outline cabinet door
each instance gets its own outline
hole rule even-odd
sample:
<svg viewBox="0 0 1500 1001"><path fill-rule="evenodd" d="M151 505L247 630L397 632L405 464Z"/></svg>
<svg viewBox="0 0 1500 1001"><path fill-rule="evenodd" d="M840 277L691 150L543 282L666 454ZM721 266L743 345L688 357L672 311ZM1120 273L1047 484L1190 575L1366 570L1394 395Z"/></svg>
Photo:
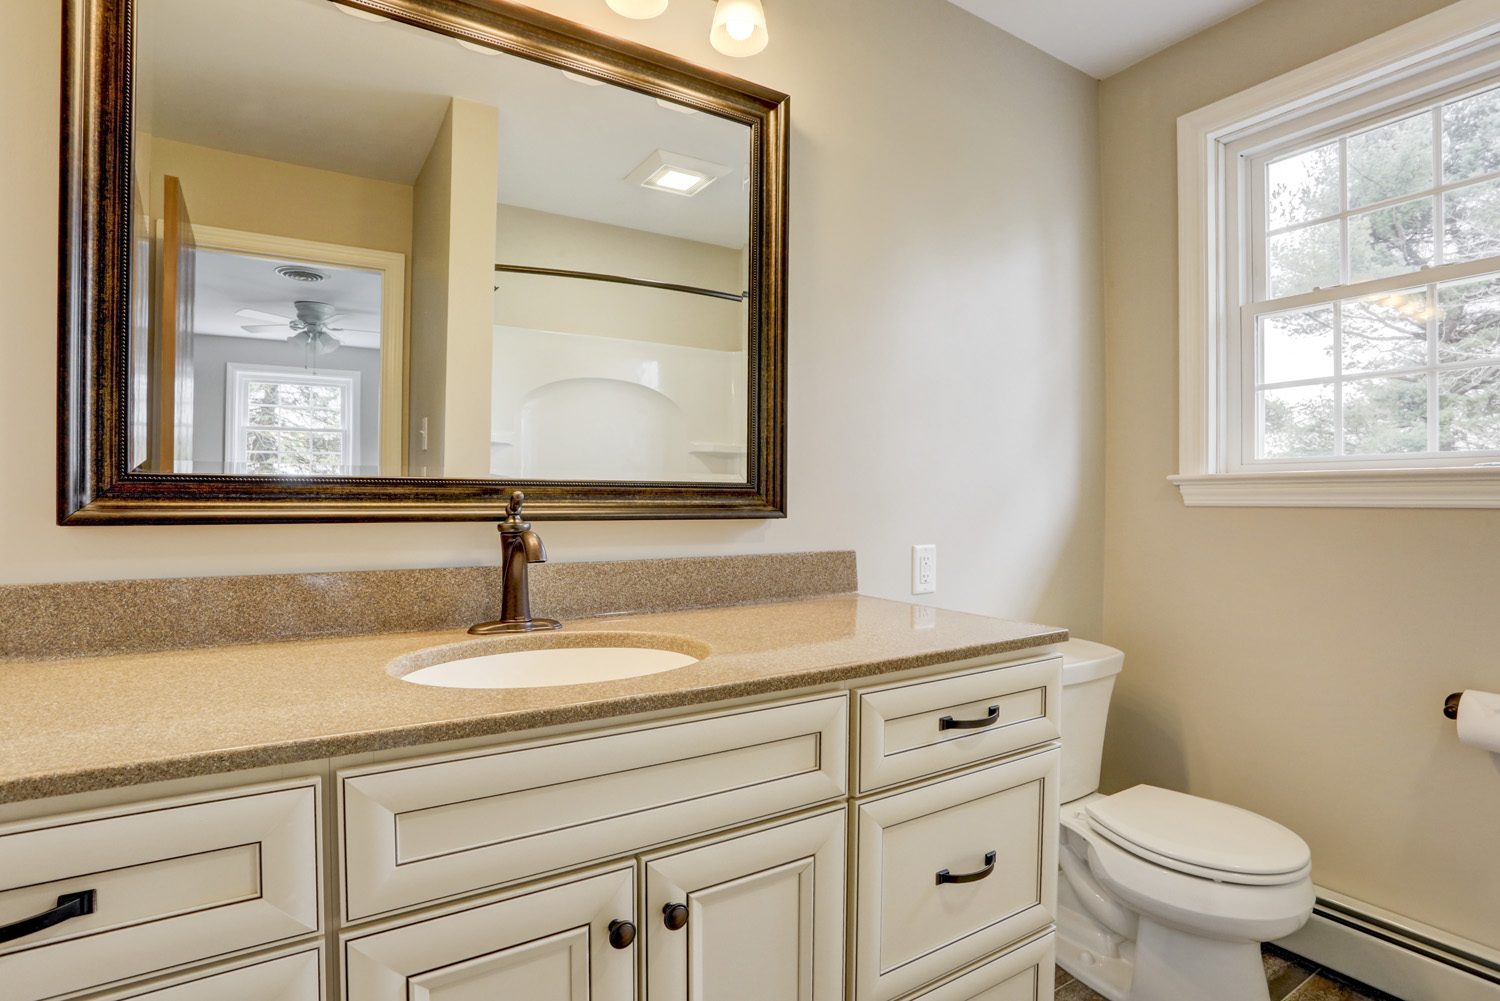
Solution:
<svg viewBox="0 0 1500 1001"><path fill-rule="evenodd" d="M635 995L634 944L616 948L610 941L611 922L635 920L634 868L625 866L472 906L344 937L345 997L350 1001L492 1001L499 998L532 1001L632 1001Z"/></svg>
<svg viewBox="0 0 1500 1001"><path fill-rule="evenodd" d="M839 1001L843 996L843 935L845 848L845 809L841 808L645 859L646 984L649 1001L685 1001L710 998L716 1001ZM686 906L686 923L675 929L668 927L666 909L675 905Z"/></svg>

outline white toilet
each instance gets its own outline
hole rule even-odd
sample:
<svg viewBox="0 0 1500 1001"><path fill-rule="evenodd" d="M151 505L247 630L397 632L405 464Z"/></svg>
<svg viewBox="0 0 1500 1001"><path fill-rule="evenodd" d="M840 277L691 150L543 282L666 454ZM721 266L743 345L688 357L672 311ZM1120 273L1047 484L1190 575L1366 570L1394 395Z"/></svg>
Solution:
<svg viewBox="0 0 1500 1001"><path fill-rule="evenodd" d="M1063 656L1061 813L1057 964L1111 1001L1268 1001L1260 943L1288 935L1306 923L1314 904L1309 847L1296 834L1265 817L1225 804L1142 784L1107 797L1097 793L1107 712L1115 680L1125 656L1113 647L1074 639L1058 646Z"/></svg>

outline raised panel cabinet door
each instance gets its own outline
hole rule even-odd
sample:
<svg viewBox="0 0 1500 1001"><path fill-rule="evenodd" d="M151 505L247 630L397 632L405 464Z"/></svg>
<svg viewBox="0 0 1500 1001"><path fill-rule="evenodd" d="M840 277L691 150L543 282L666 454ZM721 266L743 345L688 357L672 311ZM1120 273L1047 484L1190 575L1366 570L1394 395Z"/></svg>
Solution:
<svg viewBox="0 0 1500 1001"><path fill-rule="evenodd" d="M635 921L635 867L623 865L509 896L397 924L387 923L371 930L346 934L343 941L344 991L348 1001L634 1001L636 944L617 934L611 942L611 924Z"/></svg>
<svg viewBox="0 0 1500 1001"><path fill-rule="evenodd" d="M1056 903L1059 750L1056 746L858 803L854 897L856 1001L891 1001L1046 928L1053 920Z"/></svg>
<svg viewBox="0 0 1500 1001"><path fill-rule="evenodd" d="M645 859L646 994L651 1001L839 1001L843 996L846 811L843 807Z"/></svg>

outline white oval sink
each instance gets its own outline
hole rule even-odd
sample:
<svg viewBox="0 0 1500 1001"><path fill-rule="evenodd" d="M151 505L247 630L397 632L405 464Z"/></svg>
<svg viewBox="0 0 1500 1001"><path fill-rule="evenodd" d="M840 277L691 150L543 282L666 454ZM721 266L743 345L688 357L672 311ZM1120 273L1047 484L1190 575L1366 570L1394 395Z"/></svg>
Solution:
<svg viewBox="0 0 1500 1001"><path fill-rule="evenodd" d="M572 645L590 640L588 634L559 634L522 640L531 648L482 653L433 663L425 656L426 665L399 675L403 681L434 687L480 689L550 687L622 680L655 674L697 663L702 657L691 653L645 646L603 645ZM464 644L430 652L456 654L479 644ZM697 649L704 645L689 641L671 644Z"/></svg>

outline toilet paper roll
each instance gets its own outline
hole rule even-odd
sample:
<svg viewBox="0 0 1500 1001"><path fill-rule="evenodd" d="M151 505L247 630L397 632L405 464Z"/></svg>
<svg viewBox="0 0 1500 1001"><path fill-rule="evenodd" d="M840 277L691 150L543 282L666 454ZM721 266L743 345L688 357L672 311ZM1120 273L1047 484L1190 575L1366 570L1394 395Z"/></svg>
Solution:
<svg viewBox="0 0 1500 1001"><path fill-rule="evenodd" d="M1459 703L1457 721L1457 735L1460 743L1492 752L1500 753L1500 694L1471 690L1465 690Z"/></svg>

